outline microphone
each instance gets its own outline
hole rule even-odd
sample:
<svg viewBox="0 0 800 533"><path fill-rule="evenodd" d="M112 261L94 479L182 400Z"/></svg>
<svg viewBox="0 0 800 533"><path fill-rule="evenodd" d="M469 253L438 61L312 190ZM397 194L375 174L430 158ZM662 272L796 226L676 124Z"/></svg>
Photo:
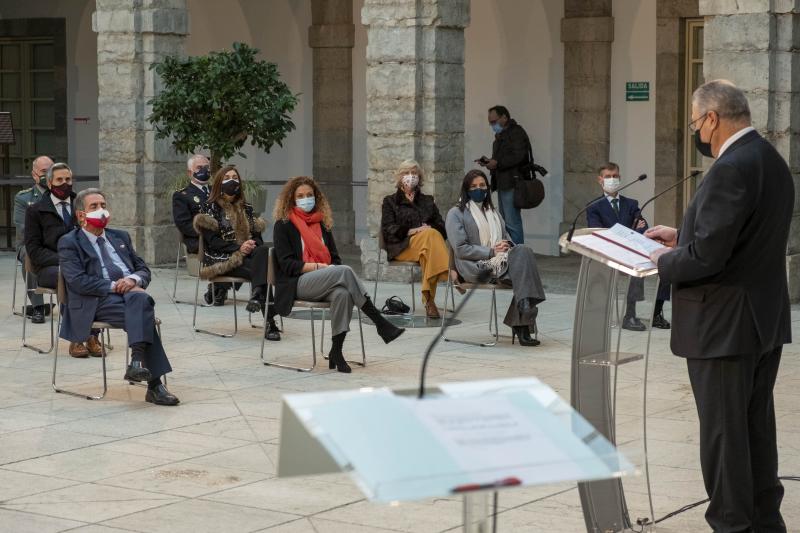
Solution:
<svg viewBox="0 0 800 533"><path fill-rule="evenodd" d="M420 377L418 393L418 399L423 399L425 392L425 381L428 362L432 354L433 350L443 337L450 324L444 315L443 318L444 325L440 333L434 336L428 346L425 352L422 363ZM479 273L477 282L467 293L454 310L451 319L453 320L458 316L465 305L472 296L479 284L488 283L491 276L491 270L482 270Z"/></svg>
<svg viewBox="0 0 800 533"><path fill-rule="evenodd" d="M575 231L577 222L579 217L592 205L601 199L605 198L605 193L591 201L580 211L578 213L572 223L569 232L567 236L567 242L571 242L571 240ZM617 193L629 187L638 182L646 179L648 175L644 174L640 174L637 179L616 190Z"/></svg>
<svg viewBox="0 0 800 533"><path fill-rule="evenodd" d="M699 170L695 170L687 176L682 179L678 180L678 181L649 199L639 208L632 224L631 229L635 229L636 226L640 220L642 220L641 214L645 207L664 194L682 184L688 180L697 176L703 172Z"/></svg>

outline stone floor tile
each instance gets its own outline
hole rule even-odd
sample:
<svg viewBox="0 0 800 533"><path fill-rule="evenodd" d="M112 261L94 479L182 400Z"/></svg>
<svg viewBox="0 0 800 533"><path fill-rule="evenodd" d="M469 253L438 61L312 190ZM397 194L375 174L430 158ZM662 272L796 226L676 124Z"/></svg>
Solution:
<svg viewBox="0 0 800 533"><path fill-rule="evenodd" d="M0 506L0 533L52 533L69 530L81 526L82 522L29 513L6 509Z"/></svg>
<svg viewBox="0 0 800 533"><path fill-rule="evenodd" d="M78 484L73 481L62 479L47 475L37 475L9 470L4 469L0 469L0 503L6 501L25 496L49 491L68 486Z"/></svg>

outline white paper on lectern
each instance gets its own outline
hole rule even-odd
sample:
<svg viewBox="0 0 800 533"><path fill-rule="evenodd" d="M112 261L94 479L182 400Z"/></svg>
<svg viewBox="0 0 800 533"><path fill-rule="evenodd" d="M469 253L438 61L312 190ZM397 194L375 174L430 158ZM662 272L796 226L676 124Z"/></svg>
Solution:
<svg viewBox="0 0 800 533"><path fill-rule="evenodd" d="M656 265L651 261L638 254L624 248L614 243L594 235L581 235L573 238L571 242L576 243L605 257L617 263L636 270L646 270L655 269Z"/></svg>
<svg viewBox="0 0 800 533"><path fill-rule="evenodd" d="M613 240L624 246L634 249L645 256L649 258L653 252L666 247L652 239L649 238L638 232L617 223L608 229L594 232L594 233L603 235L605 238Z"/></svg>

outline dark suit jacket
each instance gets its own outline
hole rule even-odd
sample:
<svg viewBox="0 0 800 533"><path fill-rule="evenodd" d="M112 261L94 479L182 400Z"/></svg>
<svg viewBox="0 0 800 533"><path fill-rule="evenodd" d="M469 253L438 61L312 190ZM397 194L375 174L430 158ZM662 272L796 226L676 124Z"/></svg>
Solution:
<svg viewBox="0 0 800 533"><path fill-rule="evenodd" d="M587 220L587 226L591 228L611 228L614 224L619 223L626 227L630 228L639 212L638 202L637 200L619 195L619 215L617 215L608 199L603 198L590 205L586 212ZM643 232L644 229L636 231Z"/></svg>
<svg viewBox="0 0 800 533"><path fill-rule="evenodd" d="M274 299L276 312L284 317L291 313L293 302L296 298L297 282L302 273L302 269L304 265L303 256L302 241L299 232L291 222L286 220L279 220L274 223L273 231L274 255L276 265L275 280L275 292ZM331 255L331 264L338 265L343 264L338 253L332 233L323 226L322 231L323 240Z"/></svg>
<svg viewBox="0 0 800 533"><path fill-rule="evenodd" d="M791 341L790 314L786 272L786 248L794 201L794 187L791 173L785 161L770 143L753 130L733 143L708 170L685 214L676 249L660 257L658 265L660 277L673 284L673 320L671 338L672 351L677 355L689 358L709 358L747 354L760 354Z"/></svg>
<svg viewBox="0 0 800 533"><path fill-rule="evenodd" d="M411 229L426 224L440 232L446 240L445 224L432 196L417 192L413 203L409 202L404 193L398 189L395 193L387 196L383 199L381 225L381 229L389 260L391 260L408 247L410 239L407 232Z"/></svg>
<svg viewBox="0 0 800 533"><path fill-rule="evenodd" d="M528 162L528 152L529 138L525 130L512 118L506 128L496 135L492 148L492 159L497 160L497 168L491 172L491 190L505 190L514 188L515 180L522 177L521 167Z"/></svg>
<svg viewBox="0 0 800 533"><path fill-rule="evenodd" d="M52 201L50 190L44 192L39 202L28 207L25 218L25 243L26 251L36 272L48 266L58 266L59 262L58 251L58 242L63 235L70 231ZM73 228L77 227L75 216L74 206L71 205ZM70 197L74 200L75 196L74 192Z"/></svg>
<svg viewBox="0 0 800 533"><path fill-rule="evenodd" d="M75 229L62 237L58 244L61 274L65 281L68 304L64 307L60 333L60 337L73 342L83 342L89 337L99 301L110 293L111 281L102 277L102 264L88 238L81 229ZM132 273L138 275L141 279L140 287L147 288L151 278L150 270L142 259L138 256L133 248L129 234L124 231L105 228L106 239L113 247Z"/></svg>
<svg viewBox="0 0 800 533"><path fill-rule="evenodd" d="M187 187L174 192L172 198L172 203L173 219L176 226L183 236L188 253L196 254L198 250L198 235L193 226L193 219L201 210L201 208L207 199L207 195L190 183Z"/></svg>

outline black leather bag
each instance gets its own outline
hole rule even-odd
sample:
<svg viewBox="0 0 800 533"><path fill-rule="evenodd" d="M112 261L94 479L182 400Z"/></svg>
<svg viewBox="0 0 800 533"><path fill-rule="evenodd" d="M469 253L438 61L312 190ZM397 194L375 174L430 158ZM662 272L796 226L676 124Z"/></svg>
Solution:
<svg viewBox="0 0 800 533"><path fill-rule="evenodd" d="M410 307L406 304L400 298L396 296L392 296L385 301L385 304L381 310L381 313L385 315L405 315L410 311Z"/></svg>
<svg viewBox="0 0 800 533"><path fill-rule="evenodd" d="M515 178L514 195L514 206L518 209L530 209L539 206L545 198L545 190L543 182L536 177L537 172L544 176L548 173L546 169L534 163L532 148L528 141L528 162L524 164L519 168L520 176Z"/></svg>

